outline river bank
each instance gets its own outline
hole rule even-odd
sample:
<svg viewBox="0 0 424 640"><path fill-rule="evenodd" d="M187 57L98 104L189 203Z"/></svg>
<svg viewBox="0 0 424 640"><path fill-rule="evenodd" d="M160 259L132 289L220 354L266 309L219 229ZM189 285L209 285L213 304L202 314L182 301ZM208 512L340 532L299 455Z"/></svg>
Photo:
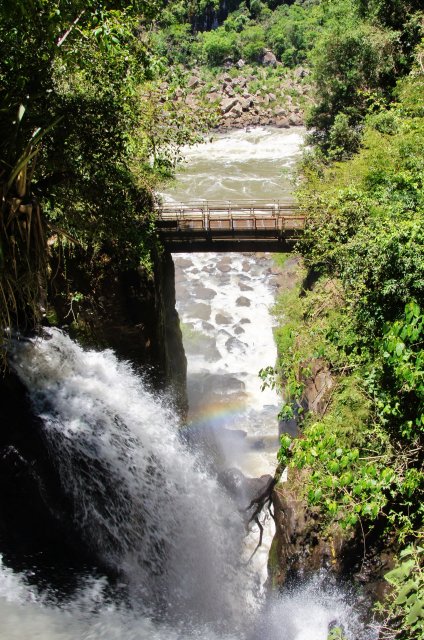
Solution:
<svg viewBox="0 0 424 640"><path fill-rule="evenodd" d="M214 71L203 67L183 71L184 82L179 84L177 88L171 88L167 82L162 82L160 88L165 93L170 92L170 98L178 106L191 109L196 113L209 114L211 123L219 132L255 126L272 126L285 129L304 124L305 109L311 102L310 71L302 66L292 70L286 69L273 58L273 64L249 66L244 64L231 65L224 71L219 69Z"/></svg>

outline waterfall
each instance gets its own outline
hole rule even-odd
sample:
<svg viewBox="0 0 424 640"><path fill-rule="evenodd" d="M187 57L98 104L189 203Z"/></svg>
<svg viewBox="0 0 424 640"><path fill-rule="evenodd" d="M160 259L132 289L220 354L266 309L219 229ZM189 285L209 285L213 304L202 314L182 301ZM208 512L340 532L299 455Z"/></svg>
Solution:
<svg viewBox="0 0 424 640"><path fill-rule="evenodd" d="M363 636L357 615L340 589L327 589L321 579L281 598L276 597L264 608L254 570L242 561L243 524L235 506L180 439L178 420L165 400L154 396L127 363L119 361L111 351L85 351L59 330L50 329L47 338L16 343L11 360L15 370L29 390L34 409L41 419L50 454L57 467L63 490L73 504L75 525L80 531L86 545L119 573L119 588L125 597L118 598L105 578L88 575L80 576L78 589L67 599L60 594L30 584L31 570L17 574L0 563L0 636L6 640L16 640L31 636L32 640L144 640L326 640L329 621L335 618L344 625L348 640L375 637L370 634Z"/></svg>
<svg viewBox="0 0 424 640"><path fill-rule="evenodd" d="M153 396L127 363L119 362L112 352L85 351L57 329L50 329L48 340L18 343L13 358L14 367L29 390L35 411L42 418L50 453L56 464L64 493L72 500L75 523L87 546L104 562L119 572L128 589L133 607L172 618L182 616L204 622L233 620L247 603L249 573L240 565L240 554L244 531L241 518L215 480L199 468L193 456L180 442L178 421L166 403Z"/></svg>
<svg viewBox="0 0 424 640"><path fill-rule="evenodd" d="M225 465L236 465L252 476L271 471L274 457L277 397L257 393L257 370L273 363L272 322L267 315L275 289L269 257L239 256L220 258L179 257L177 268L180 308L190 360L189 382L192 406L192 426L183 430L167 398L155 396L129 364L118 360L112 351L86 351L57 329L50 329L43 338L15 343L10 362L27 389L64 494L82 545L97 559L107 575L88 569L68 567L75 587L61 590L48 576L58 568L49 566L45 576L35 576L31 558L20 558L17 565L0 555L0 639L5 640L256 640L327 640L329 625L334 620L343 627L347 640L375 640L377 635L358 620L354 595L330 584L325 573L291 592L266 598L259 569L254 563L245 564L257 539L255 532L247 544L242 514L217 481L213 465L206 467L202 451L187 448L187 431L222 426L246 431L246 447L225 449ZM202 148L193 148L186 153L193 171L183 173L171 198L263 198L284 196L290 186L286 175L281 175L281 167L290 170L301 144L303 131L260 129L224 134ZM201 409L197 389L212 402ZM230 307L232 298L244 297L236 309ZM196 303L208 317L195 316ZM266 551L262 548L262 570L266 563Z"/></svg>

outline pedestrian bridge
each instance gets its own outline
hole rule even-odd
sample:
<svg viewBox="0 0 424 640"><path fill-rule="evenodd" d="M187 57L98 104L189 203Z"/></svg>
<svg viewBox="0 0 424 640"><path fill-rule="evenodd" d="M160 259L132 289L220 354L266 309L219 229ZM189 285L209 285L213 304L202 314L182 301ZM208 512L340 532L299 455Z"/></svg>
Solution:
<svg viewBox="0 0 424 640"><path fill-rule="evenodd" d="M252 251L290 252L301 235L305 225L305 215L300 212L294 200L257 201L239 200L237 201L200 201L158 204L156 208L157 214L157 228L163 244L172 252L203 252Z"/></svg>

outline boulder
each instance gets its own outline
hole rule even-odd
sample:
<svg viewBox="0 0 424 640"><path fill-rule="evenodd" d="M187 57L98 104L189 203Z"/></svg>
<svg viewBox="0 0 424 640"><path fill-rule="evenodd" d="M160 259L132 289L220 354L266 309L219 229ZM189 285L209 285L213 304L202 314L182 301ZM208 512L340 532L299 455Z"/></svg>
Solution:
<svg viewBox="0 0 424 640"><path fill-rule="evenodd" d="M275 126L277 126L279 128L289 128L290 126L288 118L284 117L279 117L275 119Z"/></svg>
<svg viewBox="0 0 424 640"><path fill-rule="evenodd" d="M229 112L239 102L239 99L235 97L231 98L224 98L221 102L221 110L222 114L225 114Z"/></svg>
<svg viewBox="0 0 424 640"><path fill-rule="evenodd" d="M219 101L221 97L219 93L215 92L211 92L206 95L208 102L214 103Z"/></svg>
<svg viewBox="0 0 424 640"><path fill-rule="evenodd" d="M195 77L194 75L190 77L187 83L188 88L192 90L198 87L200 83L200 79L196 76Z"/></svg>
<svg viewBox="0 0 424 640"><path fill-rule="evenodd" d="M247 516L247 508L252 500L259 496L266 489L273 477L268 474L262 476L258 478L247 477L238 468L229 468L219 473L218 480L236 502L239 510L246 510L246 518Z"/></svg>
<svg viewBox="0 0 424 640"><path fill-rule="evenodd" d="M237 102L235 106L231 109L230 114L232 117L237 118L241 115L243 110L241 105L240 102Z"/></svg>
<svg viewBox="0 0 424 640"><path fill-rule="evenodd" d="M266 51L265 51L261 59L261 63L265 66L269 66L273 67L277 66L277 59L275 55L272 51L268 50Z"/></svg>
<svg viewBox="0 0 424 640"><path fill-rule="evenodd" d="M240 104L243 111L248 111L252 105L253 103L252 99L250 96L247 98L243 98L240 100Z"/></svg>

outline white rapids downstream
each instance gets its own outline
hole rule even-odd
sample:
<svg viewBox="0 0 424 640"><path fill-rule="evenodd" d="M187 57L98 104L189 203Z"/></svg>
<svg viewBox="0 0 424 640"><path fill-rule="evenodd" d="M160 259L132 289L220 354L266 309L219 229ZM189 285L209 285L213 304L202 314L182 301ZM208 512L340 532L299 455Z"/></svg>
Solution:
<svg viewBox="0 0 424 640"><path fill-rule="evenodd" d="M189 366L190 423L185 430L190 434L217 433L212 465L197 448L187 448L177 418L167 398L155 396L126 362L120 362L112 352L85 351L57 329L50 330L47 338L17 343L13 353L13 366L28 389L36 413L42 419L49 450L55 458L62 485L76 506L81 539L120 575L119 583L111 585L107 578L79 570L74 580L80 585L69 595L32 581L32 569L23 559L19 573L2 561L0 565L0 640L326 640L330 622L336 620L343 625L347 640L370 640L371 635L362 629L350 595L335 587L326 587L322 576L285 595L269 597L263 587L266 543L254 563L246 563L258 535L254 533L247 544L242 516L216 478L216 471L232 465L251 477L272 472L278 440L277 420L278 399L273 392L261 393L257 370L275 362L270 311L275 291L270 274L272 259L268 255L183 255L176 258L177 296ZM220 184L227 193L243 190L243 197L269 197L251 191L253 183L264 193L287 193L288 183L280 170L293 164L302 140L302 131L264 129L220 135L216 140L188 152L188 166L169 198L184 199L184 188L193 197L223 197L211 194Z"/></svg>

